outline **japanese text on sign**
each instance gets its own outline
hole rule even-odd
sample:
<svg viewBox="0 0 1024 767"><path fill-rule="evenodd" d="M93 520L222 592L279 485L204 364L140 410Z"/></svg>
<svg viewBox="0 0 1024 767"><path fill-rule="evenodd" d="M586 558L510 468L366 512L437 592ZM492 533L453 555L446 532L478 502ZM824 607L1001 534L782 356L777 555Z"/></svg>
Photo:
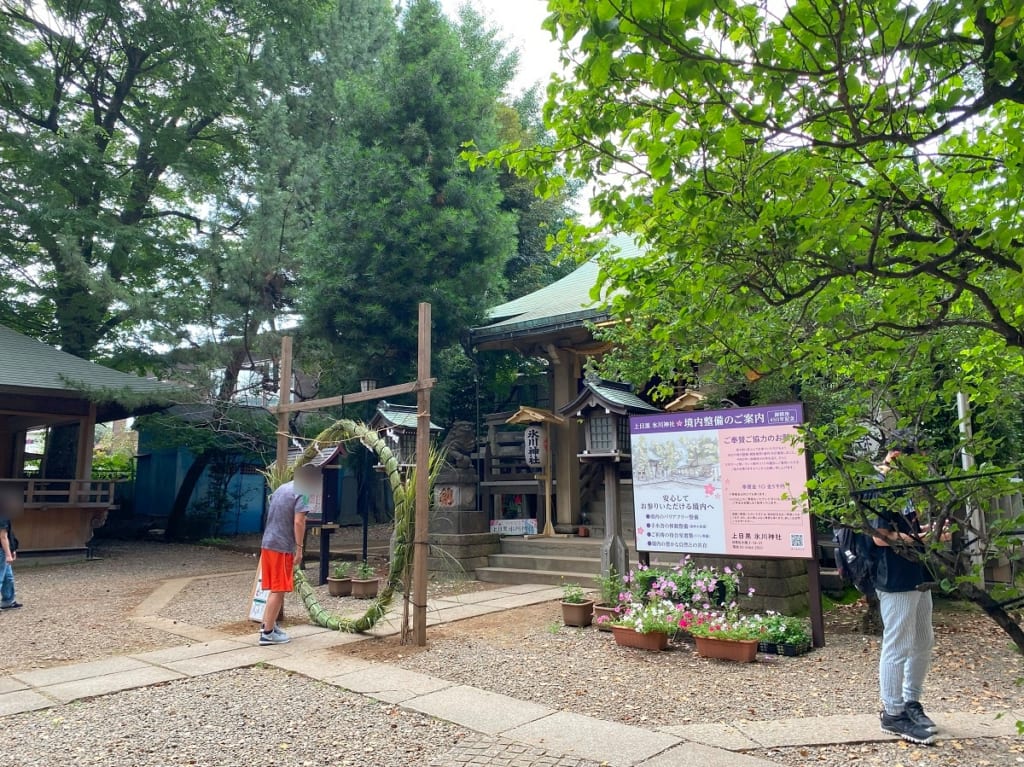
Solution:
<svg viewBox="0 0 1024 767"><path fill-rule="evenodd" d="M813 554L810 518L803 499L808 475L797 428L803 421L802 405L788 404L695 413L636 416L630 419L637 548L641 551L742 555L788 558L811 558Z"/></svg>

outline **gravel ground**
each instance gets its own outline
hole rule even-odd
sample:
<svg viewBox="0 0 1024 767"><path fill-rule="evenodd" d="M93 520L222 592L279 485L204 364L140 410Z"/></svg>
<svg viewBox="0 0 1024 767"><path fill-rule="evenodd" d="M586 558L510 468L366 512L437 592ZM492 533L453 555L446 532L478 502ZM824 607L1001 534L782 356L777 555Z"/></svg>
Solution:
<svg viewBox="0 0 1024 767"><path fill-rule="evenodd" d="M402 767L420 765L453 749L471 733L453 724L406 711L307 678L272 669L255 667L101 697L52 710L4 718L4 763L13 767L38 767L42 765L100 765L141 767L274 765L280 767L316 765Z"/></svg>
<svg viewBox="0 0 1024 767"><path fill-rule="evenodd" d="M255 574L255 559L249 558L253 572L224 577L198 580L185 587L159 614L163 617L232 634L245 634L253 631L252 624L247 619ZM489 589L495 585L475 581L444 579L431 581L428 585L428 598L439 596L455 597L459 594ZM328 586L315 587L319 602L335 612L345 615L358 616L364 613L369 603L365 600L331 597L328 593ZM299 596L292 592L286 596L285 607L286 618L281 623L286 626L311 623ZM318 566L315 562L306 566L305 572L311 583L315 583L318 577ZM401 595L396 595L394 604L400 604Z"/></svg>
<svg viewBox="0 0 1024 767"><path fill-rule="evenodd" d="M739 664L701 659L687 643L674 643L668 652L654 653L618 648L609 633L562 627L557 603L549 603L493 616L486 616L432 630L430 648L424 652L395 646L390 639L350 645L338 651L389 660L406 668L577 713L651 728L666 725L876 712L878 639L854 633L860 607L839 608L827 618L827 647L796 659L761 656L757 664ZM1005 636L983 616L939 600L935 621L937 644L926 696L927 707L934 712L1024 711L1024 693L1016 682L1024 670ZM765 749L750 754L793 767L810 765L907 767L916 764L949 767L1008 766L1024 764L1024 741L1006 738L939 742L931 748L914 747L900 741L815 748Z"/></svg>
<svg viewBox="0 0 1024 767"><path fill-rule="evenodd" d="M610 633L562 627L558 603L549 603L493 616L486 616L432 630L429 651L406 655L398 663L405 668L599 718L649 726L862 713L876 710L878 639L850 632L857 611L848 607L830 616L826 634L827 647L796 658L765 656L756 664L739 664L699 658L690 644L674 643L668 652L654 653L618 648ZM1006 640L987 618L943 605L935 620L937 644L925 702L934 712L1024 709L1024 692L1015 684L1023 669ZM391 640L342 647L345 652L386 657L383 650Z"/></svg>
<svg viewBox="0 0 1024 767"><path fill-rule="evenodd" d="M557 602L430 628L428 648L401 647L395 638L367 640L336 650L394 663L409 669L569 711L651 728L663 725L871 712L877 709L876 674L878 639L854 633L859 608L839 608L828 616L827 647L800 658L777 658L748 665L702 660L683 642L664 654L618 649L609 633L562 627ZM292 764L467 765L530 764L568 767L577 763L474 734L282 672L257 668L143 689L6 719L14 749L11 764L228 765L255 763ZM165 617L239 634L253 631L245 618L255 565L253 556L202 548L135 543L105 545L103 561L17 568L18 594L27 607L0 616L9 651L0 662L5 671L93 659L160 646L183 645L184 639L131 624L127 615L166 578L235 572L239 575L195 580L160 612ZM939 601L935 620L937 644L925 702L933 712L1024 710L1021 661L1002 633L982 615ZM758 751L755 755L786 765L942 765L946 767L1024 765L1024 745L1018 738L943 742L932 748L909 747L899 742ZM487 585L441 583L430 588L436 594L483 588ZM299 602L291 596L287 607L291 623L307 620ZM369 716L391 723L376 734L364 724ZM325 598L327 604L361 610L365 603Z"/></svg>
<svg viewBox="0 0 1024 767"><path fill-rule="evenodd" d="M0 673L50 666L180 644L182 639L129 621L130 612L163 581L172 578L242 570L255 567L252 556L198 547L147 543L101 542L98 559L55 564L25 559L14 564L17 597L25 606L18 610L2 612L0 625L5 645L12 649L0 654Z"/></svg>

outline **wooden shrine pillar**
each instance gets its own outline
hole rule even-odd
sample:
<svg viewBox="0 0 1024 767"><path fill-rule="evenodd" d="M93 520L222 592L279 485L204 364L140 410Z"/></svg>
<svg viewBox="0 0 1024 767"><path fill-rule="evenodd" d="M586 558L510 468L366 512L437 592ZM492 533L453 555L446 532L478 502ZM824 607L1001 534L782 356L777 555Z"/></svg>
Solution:
<svg viewBox="0 0 1024 767"><path fill-rule="evenodd" d="M575 418L567 418L564 424L556 426L552 423L549 439L553 437L555 490L556 507L555 513L557 524L570 525L579 519L580 462L577 456L580 451L580 426ZM552 411L558 413L561 408L574 401L578 394L579 371L577 357L572 351L551 346L548 350L552 368Z"/></svg>
<svg viewBox="0 0 1024 767"><path fill-rule="evenodd" d="M79 420L79 426L76 457L75 479L91 479L97 410L95 403L90 403L88 414ZM76 499L71 499L72 503Z"/></svg>

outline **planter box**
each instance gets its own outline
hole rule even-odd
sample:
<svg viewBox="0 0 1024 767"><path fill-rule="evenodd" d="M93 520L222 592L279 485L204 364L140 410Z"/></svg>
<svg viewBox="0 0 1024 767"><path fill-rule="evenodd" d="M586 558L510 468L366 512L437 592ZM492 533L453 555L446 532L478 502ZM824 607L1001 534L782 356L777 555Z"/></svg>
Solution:
<svg viewBox="0 0 1024 767"><path fill-rule="evenodd" d="M758 640L729 640L695 636L697 652L703 657L742 662L753 662L756 658L756 654L758 650Z"/></svg>
<svg viewBox="0 0 1024 767"><path fill-rule="evenodd" d="M352 578L337 578L327 577L328 589L330 596L338 597L342 597L350 595L352 591Z"/></svg>
<svg viewBox="0 0 1024 767"><path fill-rule="evenodd" d="M653 651L660 651L668 648L668 634L663 632L656 632L640 633L628 627L612 626L612 632L617 644L621 646Z"/></svg>
<svg viewBox="0 0 1024 767"><path fill-rule="evenodd" d="M594 623L600 631L611 632L612 628L611 622L620 617L616 611L616 607L607 605L595 605L593 609L593 615ZM599 620L602 616L606 616L607 620Z"/></svg>
<svg viewBox="0 0 1024 767"><path fill-rule="evenodd" d="M379 579L375 578L371 579L359 579L353 578L351 581L351 594L354 598L363 599L370 599L377 595L379 587Z"/></svg>
<svg viewBox="0 0 1024 767"><path fill-rule="evenodd" d="M811 642L805 642L797 644L787 643L761 642L758 645L758 651L763 653L774 654L791 657L799 656L810 651L811 647Z"/></svg>
<svg viewBox="0 0 1024 767"><path fill-rule="evenodd" d="M582 603L577 603L561 602L563 622L565 626L580 627L590 626L593 620L594 608L594 604L593 600L589 600Z"/></svg>

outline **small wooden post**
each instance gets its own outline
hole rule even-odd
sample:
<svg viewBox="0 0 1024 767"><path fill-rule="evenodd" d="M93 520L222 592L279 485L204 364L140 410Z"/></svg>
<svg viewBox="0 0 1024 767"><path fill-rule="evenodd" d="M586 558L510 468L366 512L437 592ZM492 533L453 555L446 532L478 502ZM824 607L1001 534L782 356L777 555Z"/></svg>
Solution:
<svg viewBox="0 0 1024 767"><path fill-rule="evenodd" d="M279 406L290 405L292 370L292 338L284 335L281 340L281 354L279 366ZM279 469L287 465L288 455L288 412L278 410L277 419L276 465Z"/></svg>
<svg viewBox="0 0 1024 767"><path fill-rule="evenodd" d="M545 491L545 512L546 518L544 528L542 533L544 537L554 537L556 533L553 524L552 481L553 463L551 453L551 445L553 426L552 424L544 424L545 446L545 468L543 476Z"/></svg>
<svg viewBox="0 0 1024 767"><path fill-rule="evenodd" d="M417 398L416 468L416 495L413 573L413 622L415 645L426 646L427 598L427 582L429 547L429 471L431 364L431 304L419 303L418 332Z"/></svg>

